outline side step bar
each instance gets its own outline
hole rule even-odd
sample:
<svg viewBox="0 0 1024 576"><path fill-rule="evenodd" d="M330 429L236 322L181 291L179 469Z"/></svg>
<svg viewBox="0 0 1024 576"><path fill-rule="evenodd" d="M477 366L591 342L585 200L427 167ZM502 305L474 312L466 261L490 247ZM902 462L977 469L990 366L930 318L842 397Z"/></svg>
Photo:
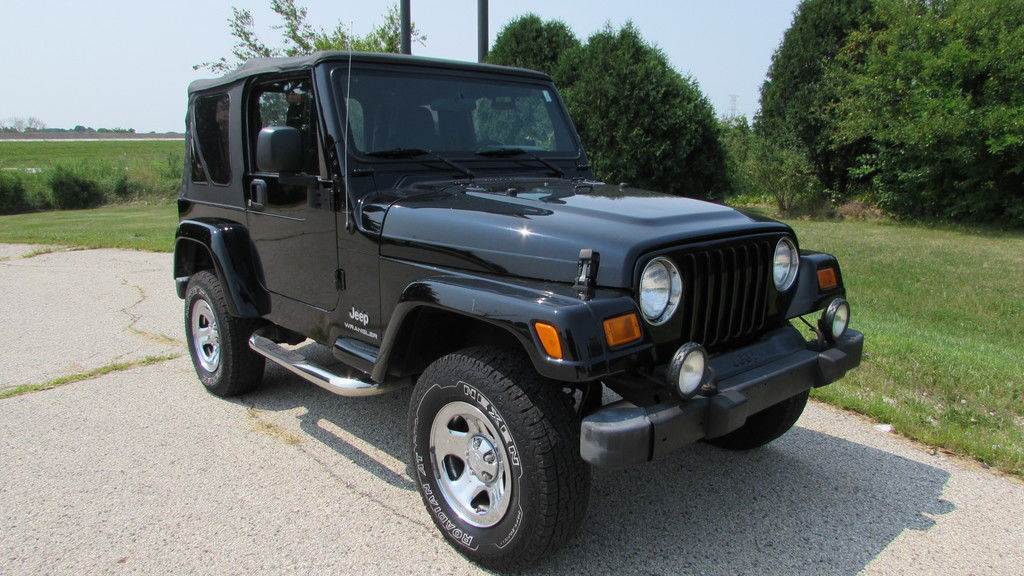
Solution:
<svg viewBox="0 0 1024 576"><path fill-rule="evenodd" d="M252 350L309 381L337 395L349 397L358 397L371 396L390 391L392 387L354 378L341 376L333 373L309 360L301 354L287 349L265 337L255 333L249 340L249 346Z"/></svg>

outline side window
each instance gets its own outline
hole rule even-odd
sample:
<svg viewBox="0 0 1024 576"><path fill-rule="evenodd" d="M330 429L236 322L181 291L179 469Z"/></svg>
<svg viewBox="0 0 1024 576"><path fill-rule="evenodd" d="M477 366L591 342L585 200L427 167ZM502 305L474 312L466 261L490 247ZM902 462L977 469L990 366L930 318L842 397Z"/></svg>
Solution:
<svg viewBox="0 0 1024 576"><path fill-rule="evenodd" d="M346 98L345 101L348 108L348 119L354 146L358 150L366 150L365 124L365 117L362 105L359 101L352 98Z"/></svg>
<svg viewBox="0 0 1024 576"><path fill-rule="evenodd" d="M191 140L192 170L192 181L205 183L208 177L214 184L229 185L231 178L231 170L228 145L229 131L229 98L227 94L199 96L193 103L193 132Z"/></svg>
<svg viewBox="0 0 1024 576"><path fill-rule="evenodd" d="M257 85L251 110L252 118L252 128L250 136L250 151L255 152L258 133L263 128L271 126L288 126L298 129L302 136L304 161L302 170L308 174L319 174L319 165L317 153L316 120L311 86L309 79L288 79Z"/></svg>

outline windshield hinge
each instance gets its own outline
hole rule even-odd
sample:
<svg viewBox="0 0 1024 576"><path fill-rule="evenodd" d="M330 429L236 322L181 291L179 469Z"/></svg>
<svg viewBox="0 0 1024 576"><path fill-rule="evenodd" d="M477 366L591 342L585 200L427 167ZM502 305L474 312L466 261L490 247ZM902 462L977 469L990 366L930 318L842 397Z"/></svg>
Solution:
<svg viewBox="0 0 1024 576"><path fill-rule="evenodd" d="M581 249L579 254L578 265L578 269L574 286L578 296L582 300L587 300L591 299L595 288L600 258L599 253L591 249Z"/></svg>

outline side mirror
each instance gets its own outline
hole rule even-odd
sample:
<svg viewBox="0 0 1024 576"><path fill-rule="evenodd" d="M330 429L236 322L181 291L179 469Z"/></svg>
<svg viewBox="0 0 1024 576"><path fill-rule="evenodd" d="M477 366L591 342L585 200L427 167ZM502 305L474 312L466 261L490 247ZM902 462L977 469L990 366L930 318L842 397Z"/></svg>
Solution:
<svg viewBox="0 0 1024 576"><path fill-rule="evenodd" d="M257 167L260 171L276 173L296 173L301 171L303 167L302 150L302 136L298 129L286 126L271 126L262 129L258 134L256 156Z"/></svg>

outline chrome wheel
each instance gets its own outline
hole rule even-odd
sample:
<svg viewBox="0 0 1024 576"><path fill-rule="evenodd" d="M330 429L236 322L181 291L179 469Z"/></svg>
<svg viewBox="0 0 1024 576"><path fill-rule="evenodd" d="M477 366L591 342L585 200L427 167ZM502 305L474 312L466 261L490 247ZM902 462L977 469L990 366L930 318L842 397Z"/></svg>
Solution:
<svg viewBox="0 0 1024 576"><path fill-rule="evenodd" d="M486 416L476 407L466 402L456 401L446 405L435 415L430 434L430 450L438 485L445 500L463 521L480 528L490 527L500 522L508 508L512 489L511 478L505 444Z"/></svg>
<svg viewBox="0 0 1024 576"><path fill-rule="evenodd" d="M191 332L194 352L197 360L201 367L208 372L213 373L218 369L220 362L220 337L216 318L208 302L201 298L193 303L191 314Z"/></svg>

